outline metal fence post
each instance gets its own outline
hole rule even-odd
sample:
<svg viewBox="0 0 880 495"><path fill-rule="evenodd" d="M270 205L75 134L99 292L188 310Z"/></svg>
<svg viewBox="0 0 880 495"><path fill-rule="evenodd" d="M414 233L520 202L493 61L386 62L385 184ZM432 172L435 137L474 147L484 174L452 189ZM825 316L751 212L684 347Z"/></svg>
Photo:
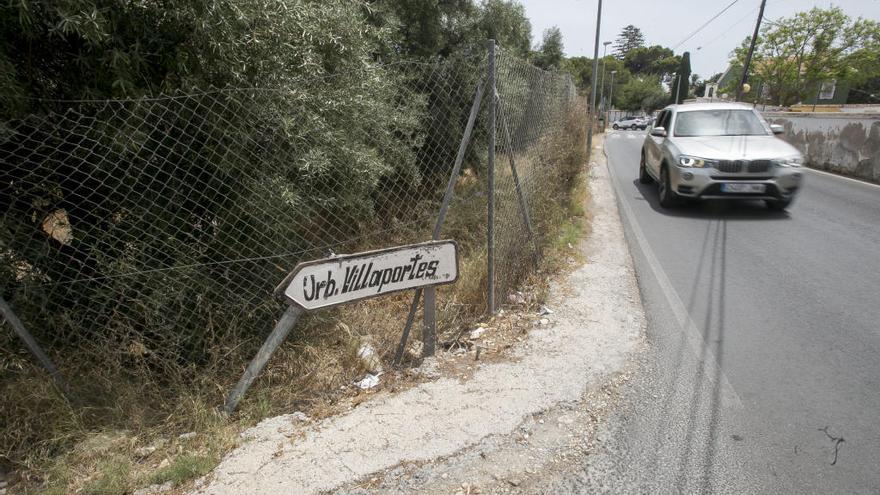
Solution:
<svg viewBox="0 0 880 495"><path fill-rule="evenodd" d="M489 40L487 44L488 52L488 65L487 86L488 92L491 96L489 100L489 119L488 128L489 132L487 168L487 195L488 199L487 212L487 283L488 309L490 314L495 314L495 292L494 225L495 189L495 171L494 167L496 139L496 100L494 96L496 92L495 77L495 40Z"/></svg>
<svg viewBox="0 0 880 495"><path fill-rule="evenodd" d="M416 289L412 300L403 332L392 363L395 366L399 364L402 360L409 334L414 321L419 302L422 298L423 288Z"/></svg>
<svg viewBox="0 0 880 495"><path fill-rule="evenodd" d="M443 224L454 192L454 188L473 132L474 125L478 115L484 91L482 81L477 86L469 116L450 177L448 181L437 219L432 234L432 239L439 241ZM429 287L424 289L424 299L423 356L430 356L435 353L436 341L436 287ZM394 358L393 364L397 365L401 362L416 311L423 292L421 288L416 290L410 308L405 327Z"/></svg>
<svg viewBox="0 0 880 495"><path fill-rule="evenodd" d="M422 339L423 345L422 356L425 357L433 356L436 351L436 288L432 287L428 287L424 290L423 313L423 330Z"/></svg>
<svg viewBox="0 0 880 495"><path fill-rule="evenodd" d="M64 381L57 368L48 356L44 352L5 300L4 298L0 297L0 313L9 324L28 349L42 365L51 376L61 391L69 396L69 391L66 382Z"/></svg>
<svg viewBox="0 0 880 495"><path fill-rule="evenodd" d="M226 413L230 414L234 411L240 400L263 369L274 352L284 340L304 310L296 305L289 305L256 355L249 364L245 372L235 387L229 394L225 406Z"/></svg>
<svg viewBox="0 0 880 495"><path fill-rule="evenodd" d="M503 131L503 138L507 148L508 158L518 200L519 207L522 218L527 230L533 253L533 259L536 270L539 265L539 254L527 202L524 195L516 168L512 140L510 134L507 115L501 103L500 96L494 95L498 100L498 105L501 115L501 123Z"/></svg>

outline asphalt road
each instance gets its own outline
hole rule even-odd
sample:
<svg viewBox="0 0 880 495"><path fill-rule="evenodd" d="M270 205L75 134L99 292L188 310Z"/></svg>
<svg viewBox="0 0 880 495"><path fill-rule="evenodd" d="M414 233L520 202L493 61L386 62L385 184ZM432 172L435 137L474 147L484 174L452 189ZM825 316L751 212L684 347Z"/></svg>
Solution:
<svg viewBox="0 0 880 495"><path fill-rule="evenodd" d="M665 210L659 207L656 186L637 183L638 161L644 132L609 132L605 146L648 318L648 349L639 364L638 378L624 389L621 408L599 432L599 451L580 469L547 483L545 492L686 493L880 493L880 187L811 171L806 173L804 190L787 213L770 212L759 202L712 202Z"/></svg>

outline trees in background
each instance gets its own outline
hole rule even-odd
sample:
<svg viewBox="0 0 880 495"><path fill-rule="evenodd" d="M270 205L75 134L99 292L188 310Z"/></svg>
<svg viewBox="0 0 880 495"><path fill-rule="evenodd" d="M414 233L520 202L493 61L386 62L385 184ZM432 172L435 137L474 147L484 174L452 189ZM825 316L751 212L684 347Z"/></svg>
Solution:
<svg viewBox="0 0 880 495"><path fill-rule="evenodd" d="M633 78L619 89L616 89L616 95L615 99L618 108L629 111L640 111L651 112L666 105L668 102L669 96L661 85L659 76L653 75L649 75L639 78Z"/></svg>
<svg viewBox="0 0 880 495"><path fill-rule="evenodd" d="M705 92L707 81L702 79L698 74L692 74L690 86L691 86L691 92L689 96L703 96Z"/></svg>
<svg viewBox="0 0 880 495"><path fill-rule="evenodd" d="M622 30L620 34L613 44L614 54L618 59L624 59L631 51L644 46L644 37L640 29L633 25L627 25Z"/></svg>
<svg viewBox="0 0 880 495"><path fill-rule="evenodd" d="M880 103L880 76L869 79L856 87L852 88L849 96L848 103L861 104L873 104Z"/></svg>
<svg viewBox="0 0 880 495"><path fill-rule="evenodd" d="M671 49L658 45L644 46L644 36L639 28L630 25L623 28L615 43L613 55L606 56L599 64L600 71L604 64L605 84L603 91L606 96L612 93L610 72L617 71L613 81L614 87L611 104L616 107L630 111L644 111L649 112L666 105L671 98L670 92L660 82L669 80L672 73L677 72L683 67L682 57L677 57ZM570 57L563 62L561 69L570 72L582 92L587 94L592 80L592 59L585 57ZM682 99L686 98L691 86L688 82L690 77L689 60L688 55L687 72L681 89ZM601 73L595 80L601 82Z"/></svg>
<svg viewBox="0 0 880 495"><path fill-rule="evenodd" d="M543 39L540 47L533 58L533 63L543 69L556 69L561 68L564 58L564 50L561 31L555 26L546 30L543 34Z"/></svg>
<svg viewBox="0 0 880 495"><path fill-rule="evenodd" d="M834 80L857 86L880 74L880 25L877 21L861 18L852 19L836 6L827 9L815 8L764 25L757 43L750 70L752 86L766 85L772 101L776 104L785 106L797 103L816 93L820 84L826 81ZM735 64L742 66L748 46L748 39L733 53ZM725 88L729 93L736 89L738 78L731 88ZM757 89L750 96L756 98Z"/></svg>
<svg viewBox="0 0 880 495"><path fill-rule="evenodd" d="M678 69L681 63L680 57L675 56L671 49L658 45L645 46L644 36L639 28L632 25L624 27L614 43L614 54L600 61L600 68L604 62L606 81L604 91L606 95L612 93L610 75L611 71L618 71L615 75L612 105L630 111L652 111L665 105L670 98L669 94L660 83ZM577 57L568 60L563 68L571 72L580 85L587 87L591 80L592 73L591 58ZM684 84L683 92L687 91L688 84Z"/></svg>
<svg viewBox="0 0 880 495"><path fill-rule="evenodd" d="M571 74L578 88L584 93L588 92L591 83L592 73L592 58L580 56L566 58L563 63L561 69Z"/></svg>
<svg viewBox="0 0 880 495"><path fill-rule="evenodd" d="M658 45L654 45L650 47L638 47L627 52L623 59L625 65L632 73L662 75L674 72L679 63L678 57L676 57L671 49Z"/></svg>
<svg viewBox="0 0 880 495"><path fill-rule="evenodd" d="M670 101L674 103L683 101L688 98L691 74L690 57L689 52L684 52L681 57L675 76L670 83L671 97Z"/></svg>

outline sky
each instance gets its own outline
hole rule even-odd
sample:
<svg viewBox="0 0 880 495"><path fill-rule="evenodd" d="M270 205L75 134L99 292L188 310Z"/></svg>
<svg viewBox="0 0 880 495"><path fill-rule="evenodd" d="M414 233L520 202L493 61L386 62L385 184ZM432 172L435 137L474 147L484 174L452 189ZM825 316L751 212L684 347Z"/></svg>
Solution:
<svg viewBox="0 0 880 495"><path fill-rule="evenodd" d="M604 48L601 41L614 41L624 26L633 24L642 30L647 45L658 44L669 47L675 47L700 26L730 4L734 0L604 0L601 26L600 57ZM706 78L726 68L729 53L753 32L761 0L738 0L733 6L688 41L675 49L676 55L690 50L692 72ZM533 42L539 45L544 30L555 25L562 31L566 56L593 56L597 8L598 0L520 0L532 24ZM812 0L767 0L765 18L775 20L816 6L826 8L833 2ZM850 16L880 20L880 0L835 0L832 4L841 8ZM614 45L608 45L609 54Z"/></svg>

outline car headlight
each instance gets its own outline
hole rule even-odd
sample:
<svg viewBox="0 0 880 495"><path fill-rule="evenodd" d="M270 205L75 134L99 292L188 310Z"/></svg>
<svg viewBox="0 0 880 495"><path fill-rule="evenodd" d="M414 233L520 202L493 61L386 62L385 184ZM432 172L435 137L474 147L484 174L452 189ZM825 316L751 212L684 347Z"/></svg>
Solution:
<svg viewBox="0 0 880 495"><path fill-rule="evenodd" d="M701 168L708 167L712 166L712 161L697 157L685 155L681 155L679 158L679 162L680 166L684 167L693 168Z"/></svg>
<svg viewBox="0 0 880 495"><path fill-rule="evenodd" d="M799 155L793 155L793 156L782 158L774 161L775 164L780 167L801 167L804 161L803 157Z"/></svg>

